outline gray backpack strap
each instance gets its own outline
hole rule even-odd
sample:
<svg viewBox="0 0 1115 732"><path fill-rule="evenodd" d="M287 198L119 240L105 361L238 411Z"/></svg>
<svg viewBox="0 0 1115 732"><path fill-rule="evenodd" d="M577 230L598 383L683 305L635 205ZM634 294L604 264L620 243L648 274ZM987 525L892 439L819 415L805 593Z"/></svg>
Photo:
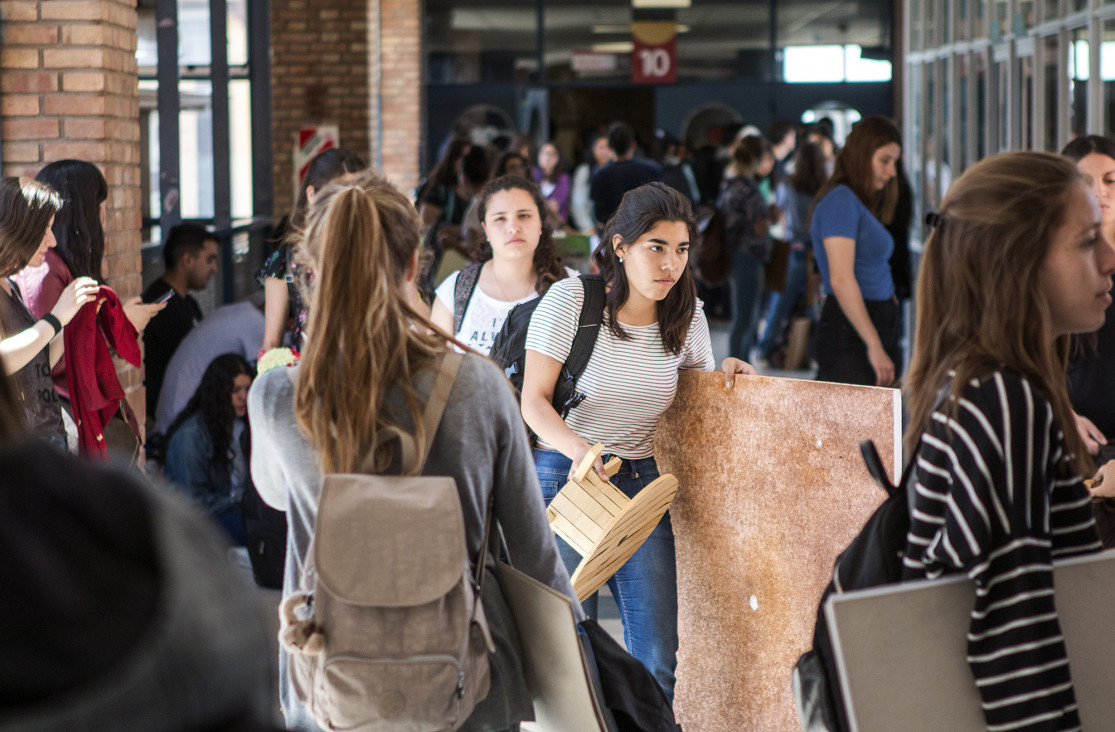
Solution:
<svg viewBox="0 0 1115 732"><path fill-rule="evenodd" d="M472 263L458 273L454 289L454 307L453 312L454 322L452 335L455 337L460 330L465 312L477 285L483 263Z"/></svg>
<svg viewBox="0 0 1115 732"><path fill-rule="evenodd" d="M426 435L425 443L420 449L414 436L395 426L388 426L379 430L375 444L362 463L360 472L371 474L375 472L375 454L379 447L391 440L396 440L400 443L402 475L416 475L421 473L442 417L458 371L463 360L463 354L452 352L443 356L423 414L423 424Z"/></svg>

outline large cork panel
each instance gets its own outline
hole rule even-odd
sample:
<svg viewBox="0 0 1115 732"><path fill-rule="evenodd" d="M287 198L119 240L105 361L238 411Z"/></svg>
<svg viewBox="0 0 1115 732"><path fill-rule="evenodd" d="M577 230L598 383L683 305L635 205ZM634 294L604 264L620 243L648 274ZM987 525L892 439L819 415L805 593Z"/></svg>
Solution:
<svg viewBox="0 0 1115 732"><path fill-rule="evenodd" d="M873 439L892 479L900 459L900 394L895 390L766 377L738 377L734 389L726 391L721 373L681 372L675 404L661 418L654 450L662 473L673 473L681 484L671 509L677 549L679 606L679 646L675 712L682 727L703 732L800 731L790 688L791 670L799 655L810 647L819 596L831 577L833 561L886 496L872 481L859 454L859 441Z"/></svg>

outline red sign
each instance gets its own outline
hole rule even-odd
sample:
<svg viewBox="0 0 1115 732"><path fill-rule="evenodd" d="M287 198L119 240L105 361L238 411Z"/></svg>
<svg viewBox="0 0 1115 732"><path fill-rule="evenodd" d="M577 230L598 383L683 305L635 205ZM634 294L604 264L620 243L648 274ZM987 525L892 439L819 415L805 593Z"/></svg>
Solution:
<svg viewBox="0 0 1115 732"><path fill-rule="evenodd" d="M323 125L316 127L303 128L299 130L294 155L294 169L296 190L308 169L310 161L318 154L339 145L339 135L337 125Z"/></svg>
<svg viewBox="0 0 1115 732"><path fill-rule="evenodd" d="M631 24L634 47L631 58L632 83L675 83L677 79L677 24L673 22L635 22Z"/></svg>

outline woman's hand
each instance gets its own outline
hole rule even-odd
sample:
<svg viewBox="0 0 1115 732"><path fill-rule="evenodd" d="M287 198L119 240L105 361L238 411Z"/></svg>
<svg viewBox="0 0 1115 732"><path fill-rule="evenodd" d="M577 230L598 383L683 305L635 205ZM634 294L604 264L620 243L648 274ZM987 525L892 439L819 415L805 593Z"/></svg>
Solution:
<svg viewBox="0 0 1115 732"><path fill-rule="evenodd" d="M1115 461L1110 461L1101 466L1092 480L1089 489L1093 498L1115 498Z"/></svg>
<svg viewBox="0 0 1115 732"><path fill-rule="evenodd" d="M733 357L729 357L724 359L721 366L721 370L725 376L725 384L727 388L732 389L737 374L752 375L757 375L756 369L748 363Z"/></svg>
<svg viewBox="0 0 1115 732"><path fill-rule="evenodd" d="M591 449L591 446L586 442L582 442L582 446L575 450L572 459L572 463L568 477L571 481L574 472L575 472ZM605 471L602 459L598 454L592 467L603 480L610 481Z"/></svg>
<svg viewBox="0 0 1115 732"><path fill-rule="evenodd" d="M51 312L63 326L69 323L81 308L86 304L95 300L99 290L99 285L95 280L89 277L80 277L75 279L63 290Z"/></svg>
<svg viewBox="0 0 1115 732"><path fill-rule="evenodd" d="M123 303L124 312L127 318L135 328L137 332L142 333L152 317L166 306L167 302L144 304L138 295L129 299Z"/></svg>
<svg viewBox="0 0 1115 732"><path fill-rule="evenodd" d="M887 354L881 343L877 343L867 346L867 353L869 361L876 374L876 385L882 387L889 387L894 382L895 374L895 368L893 362Z"/></svg>
<svg viewBox="0 0 1115 732"><path fill-rule="evenodd" d="M1097 455L1101 445L1106 445L1107 441L1102 432L1088 419L1073 411L1073 416L1076 429L1080 436L1088 453L1092 455Z"/></svg>

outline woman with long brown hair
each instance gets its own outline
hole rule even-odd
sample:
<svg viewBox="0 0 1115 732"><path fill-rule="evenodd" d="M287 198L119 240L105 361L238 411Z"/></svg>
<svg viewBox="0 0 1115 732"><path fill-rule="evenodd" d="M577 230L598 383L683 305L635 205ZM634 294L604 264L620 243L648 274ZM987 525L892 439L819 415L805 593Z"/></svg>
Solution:
<svg viewBox="0 0 1115 732"><path fill-rule="evenodd" d="M1093 331L1103 323L1115 271L1115 248L1103 234L1099 209L1079 171L1068 159L1044 153L1016 152L992 157L973 166L951 186L940 213L927 217L934 229L925 245L917 287L917 330L905 391L909 419L904 450L916 464L912 474L913 510L904 561L906 579L963 573L977 585L968 640L968 658L990 729L1076 729L1080 727L1067 657L1054 606L1052 560L1101 549L1091 514L1091 498L1082 478L1091 473L1091 462L1074 427L1064 368L1071 334Z"/></svg>
<svg viewBox="0 0 1115 732"><path fill-rule="evenodd" d="M605 287L604 315L592 351L575 387L585 398L563 418L552 405L556 383L571 350L586 289L582 278L568 278L553 284L532 315L527 337L521 414L540 439L533 455L544 499L549 503L596 443L603 443L604 455L595 461L595 470L604 477L603 462L612 456L621 458L621 468L610 480L622 491L632 497L659 476L653 444L658 419L675 398L679 369L715 370L708 325L688 262L689 247L698 235L690 200L674 189L656 181L628 192L606 225L604 242L593 255ZM609 581L623 617L626 648L650 670L669 697L673 697L678 639L676 569L672 528L668 513L640 548ZM737 373L755 374L751 366L731 356L721 363L727 387L731 387ZM572 571L582 559L571 546L557 539L566 566ZM589 616L596 613L596 595L584 602Z"/></svg>
<svg viewBox="0 0 1115 732"><path fill-rule="evenodd" d="M505 175L488 183L478 196L477 211L485 238L473 252L476 263L449 275L437 288L431 315L431 322L462 343L484 353L489 351L510 310L517 305L542 296L553 282L576 273L563 267L554 242L552 226L546 219L547 205L538 187L528 179L513 175Z"/></svg>
<svg viewBox="0 0 1115 732"><path fill-rule="evenodd" d="M901 137L896 127L883 116L870 116L855 124L837 156L833 173L818 193L810 215L810 231L826 297L818 327L816 347L819 380L868 385L891 386L901 373L901 319L889 263L895 242L884 226L891 221L897 200L896 163L901 152Z"/></svg>
<svg viewBox="0 0 1115 732"><path fill-rule="evenodd" d="M284 595L297 590L314 529L323 474L357 472L372 452L379 472L399 463L390 442L376 449L378 436L391 427L413 434L420 445L427 439L422 422L423 407L447 351L447 339L412 306L408 294L418 273L419 218L409 200L390 184L367 171L349 183L334 183L323 190L311 209L303 252L316 277L308 292L310 308L307 345L299 366L268 371L257 379L248 398L253 439L252 476L263 499L287 513L289 532ZM452 476L459 491L470 558L480 555L486 506L493 500L493 518L499 521L515 567L575 600L567 574L553 542L517 404L502 372L486 359L467 352L462 361L423 469L425 475ZM491 691L460 730L513 730L533 712L519 667L510 613L502 599L490 601L485 591L484 608L495 644ZM283 657L281 697L290 730L318 730L312 718L294 696Z"/></svg>
<svg viewBox="0 0 1115 732"><path fill-rule="evenodd" d="M18 286L11 278L26 266L41 266L48 250L56 244L51 228L54 217L63 205L60 197L48 186L28 178L6 177L0 180L0 336L0 356L6 373L12 375L15 388L24 409L27 428L31 434L49 441L61 450L66 451L66 439L60 402L51 375L51 369L62 357L64 346L61 331L85 304L96 299L99 287L91 277L76 277L64 288L50 311L37 320L26 305Z"/></svg>

